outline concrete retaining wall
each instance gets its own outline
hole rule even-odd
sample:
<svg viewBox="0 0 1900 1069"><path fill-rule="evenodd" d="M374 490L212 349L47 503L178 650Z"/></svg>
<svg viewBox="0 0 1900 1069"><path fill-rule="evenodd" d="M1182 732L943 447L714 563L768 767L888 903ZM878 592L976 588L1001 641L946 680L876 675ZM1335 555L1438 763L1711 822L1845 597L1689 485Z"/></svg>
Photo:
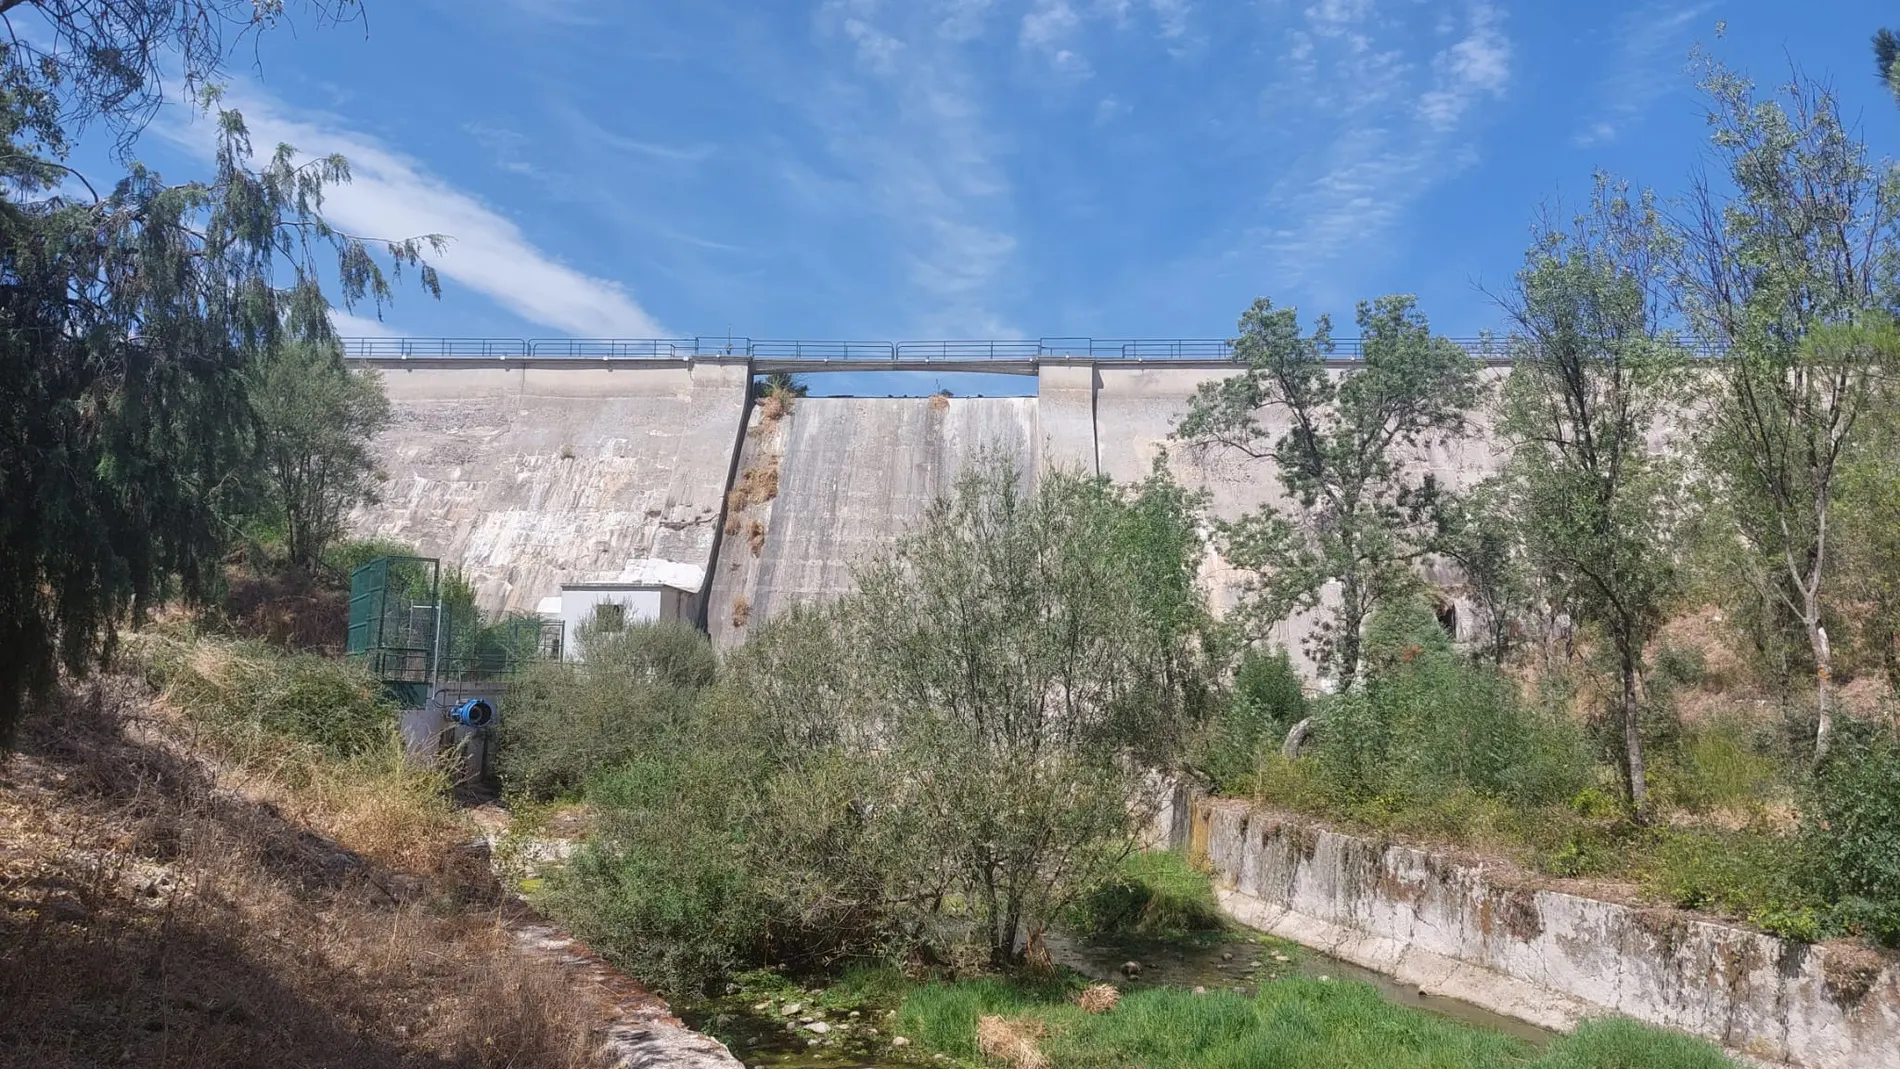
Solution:
<svg viewBox="0 0 1900 1069"><path fill-rule="evenodd" d="M1757 1059L1816 1069L1900 1069L1900 964L1850 943L1804 946L1676 910L1638 908L1530 886L1506 873L1403 845L1385 844L1318 828L1229 801L1184 801L1163 810L1150 838L1202 852L1214 870L1219 900L1234 919L1440 994L1553 1029L1567 1030L1589 1016L1616 1014L1708 1038Z"/></svg>

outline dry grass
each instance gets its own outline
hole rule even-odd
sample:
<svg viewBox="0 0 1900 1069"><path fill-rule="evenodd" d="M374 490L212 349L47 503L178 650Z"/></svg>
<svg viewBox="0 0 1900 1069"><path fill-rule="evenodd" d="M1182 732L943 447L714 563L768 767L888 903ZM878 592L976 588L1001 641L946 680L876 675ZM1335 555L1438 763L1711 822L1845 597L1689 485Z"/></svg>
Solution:
<svg viewBox="0 0 1900 1069"><path fill-rule="evenodd" d="M764 523L755 519L750 522L748 534L748 545L754 557L760 556L766 542L767 527Z"/></svg>
<svg viewBox="0 0 1900 1069"><path fill-rule="evenodd" d="M176 718L152 711L135 683L115 678L27 723L0 780L0 1066L452 1066L486 1069L597 1066L593 1031L602 1009L553 969L517 951L488 867L430 784L366 760L325 775L269 776L256 766L234 777L196 750Z"/></svg>
<svg viewBox="0 0 1900 1069"><path fill-rule="evenodd" d="M734 598L732 603L731 618L732 626L736 628L745 628L749 622L751 609L748 599L742 594Z"/></svg>
<svg viewBox="0 0 1900 1069"><path fill-rule="evenodd" d="M994 1015L986 1015L979 1018L976 1030L977 1048L984 1057L1016 1069L1048 1069L1049 1060L1034 1041L1045 1034L1044 1024L1032 1019L1009 1019Z"/></svg>
<svg viewBox="0 0 1900 1069"><path fill-rule="evenodd" d="M779 488L779 457L769 456L742 472L737 483L727 494L724 531L727 536L737 537L746 528L745 511L753 505L767 503L777 496ZM754 542L753 553L757 554L763 543L763 525L754 519L751 523L750 539Z"/></svg>
<svg viewBox="0 0 1900 1069"><path fill-rule="evenodd" d="M1120 1001L1120 992L1110 984L1090 984L1077 996L1077 1003L1081 1009L1090 1014L1101 1014L1113 1009Z"/></svg>
<svg viewBox="0 0 1900 1069"><path fill-rule="evenodd" d="M759 403L760 426L761 430L770 430L775 427L789 411L789 402L779 391L774 390L766 393Z"/></svg>
<svg viewBox="0 0 1900 1069"><path fill-rule="evenodd" d="M930 408L935 411L943 411L948 409L950 405L950 395L946 392L939 392L930 396L929 401Z"/></svg>
<svg viewBox="0 0 1900 1069"><path fill-rule="evenodd" d="M734 492L739 495L742 508L752 504L762 504L772 500L778 495L780 474L780 459L776 456L768 456L744 471Z"/></svg>

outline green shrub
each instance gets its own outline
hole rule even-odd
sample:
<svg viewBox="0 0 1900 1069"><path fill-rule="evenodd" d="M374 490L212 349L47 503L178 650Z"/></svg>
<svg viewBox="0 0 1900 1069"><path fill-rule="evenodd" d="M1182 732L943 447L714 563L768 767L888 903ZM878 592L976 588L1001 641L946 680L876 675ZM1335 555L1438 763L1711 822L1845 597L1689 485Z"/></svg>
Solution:
<svg viewBox="0 0 1900 1069"><path fill-rule="evenodd" d="M1250 787L1262 749L1275 746L1292 726L1308 715L1308 705L1299 676L1284 648L1266 652L1250 648L1244 653L1234 681L1233 693L1208 727L1200 763L1220 788L1229 793L1242 793Z"/></svg>
<svg viewBox="0 0 1900 1069"><path fill-rule="evenodd" d="M704 993L713 980L761 960L768 944L769 908L745 845L744 786L738 768L714 751L696 759L671 749L662 756L633 761L596 778L590 795L600 814L595 834L565 868L554 872L547 882L546 903L576 934L644 982L673 995Z"/></svg>
<svg viewBox="0 0 1900 1069"><path fill-rule="evenodd" d="M1192 867L1182 855L1171 850L1130 854L1111 878L1081 898L1069 912L1068 926L1090 936L1127 935L1166 937L1220 931L1226 927L1208 876Z"/></svg>
<svg viewBox="0 0 1900 1069"><path fill-rule="evenodd" d="M1381 609L1368 627L1368 672L1361 687L1321 702L1316 734L1318 763L1331 784L1336 801L1348 806L1372 803L1395 811L1427 804L1464 792L1526 806L1561 803L1589 784L1590 762L1580 734L1565 718L1523 704L1514 683L1487 667L1472 664L1458 656L1427 607L1416 602Z"/></svg>
<svg viewBox="0 0 1900 1069"><path fill-rule="evenodd" d="M1755 732L1736 718L1721 718L1684 731L1676 746L1657 751L1651 763L1650 784L1659 808L1701 813L1722 809L1759 812L1783 785L1783 763L1766 752Z"/></svg>
<svg viewBox="0 0 1900 1069"><path fill-rule="evenodd" d="M397 726L397 709L384 695L381 684L355 664L311 654L284 654L261 642L198 638L170 638L154 635L138 643L148 676L172 706L207 728L226 749L253 749L289 741L313 745L336 757L352 757L388 744Z"/></svg>
<svg viewBox="0 0 1900 1069"><path fill-rule="evenodd" d="M577 791L591 773L629 761L690 718L697 694L714 680L718 662L705 636L690 625L673 621L634 624L617 633L582 635L585 662L536 663L516 679L498 730L495 763L499 776L510 789L541 797Z"/></svg>
<svg viewBox="0 0 1900 1069"><path fill-rule="evenodd" d="M333 543L325 549L321 558L324 570L329 572L332 580L347 590L353 570L379 557L410 557L419 554L415 546L388 539L361 539Z"/></svg>
<svg viewBox="0 0 1900 1069"><path fill-rule="evenodd" d="M1785 919L1793 928L1780 934L1800 935L1802 910L1824 915L1828 904L1815 894L1801 844L1769 831L1750 829L1738 831L1666 829L1656 832L1646 884L1651 891L1677 906L1725 913L1768 926L1767 922Z"/></svg>
<svg viewBox="0 0 1900 1069"><path fill-rule="evenodd" d="M1657 681L1676 687L1687 689L1700 686L1708 674L1706 656L1701 649L1664 644L1656 652L1652 670Z"/></svg>
<svg viewBox="0 0 1900 1069"><path fill-rule="evenodd" d="M1825 764L1816 773L1804 815L1805 841L1816 860L1826 894L1841 905L1840 920L1852 928L1887 943L1900 943L1900 743L1891 732L1844 730Z"/></svg>

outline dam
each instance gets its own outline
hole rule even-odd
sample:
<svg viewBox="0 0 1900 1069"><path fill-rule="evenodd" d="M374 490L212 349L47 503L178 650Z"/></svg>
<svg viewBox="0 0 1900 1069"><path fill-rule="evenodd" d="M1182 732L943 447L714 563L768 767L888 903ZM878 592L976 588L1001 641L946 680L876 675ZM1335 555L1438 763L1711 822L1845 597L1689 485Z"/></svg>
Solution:
<svg viewBox="0 0 1900 1069"><path fill-rule="evenodd" d="M662 581L697 594L701 621L718 644L729 645L788 605L834 597L850 590L852 565L875 546L902 534L979 453L1002 450L1030 476L1058 468L1129 482L1148 477L1159 458L1184 486L1207 493L1211 519L1230 520L1283 496L1271 462L1169 439L1198 386L1239 370L1225 342L757 342L712 338L665 342L518 342L369 339L345 342L351 363L380 370L394 414L375 446L385 476L379 499L352 519L357 536L400 540L463 571L485 611L532 612L565 584ZM802 397L783 411L756 402L752 385L757 374L907 371L1007 373L1022 378L1026 396ZM1456 488L1494 471L1496 459L1481 427L1468 436L1424 443L1411 462ZM1210 551L1201 578L1217 612L1236 604L1244 579ZM1295 652L1308 622L1295 618L1272 637ZM1261 417L1270 434L1285 429L1282 415L1267 410ZM1348 342L1333 363L1347 369L1356 354ZM1433 574L1455 596L1455 575Z"/></svg>

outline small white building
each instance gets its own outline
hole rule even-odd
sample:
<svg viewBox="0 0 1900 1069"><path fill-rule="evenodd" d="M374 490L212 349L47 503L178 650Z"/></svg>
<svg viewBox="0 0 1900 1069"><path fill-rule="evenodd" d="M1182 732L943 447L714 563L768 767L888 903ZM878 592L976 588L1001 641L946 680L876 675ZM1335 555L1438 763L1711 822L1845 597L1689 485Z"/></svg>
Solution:
<svg viewBox="0 0 1900 1069"><path fill-rule="evenodd" d="M580 660L582 655L578 636L581 628L591 626L596 633L617 631L633 624L658 620L677 620L689 623L698 623L700 597L697 592L661 584L575 583L563 585L561 594L541 599L537 607L538 614L548 620L561 622L559 657L566 660Z"/></svg>
<svg viewBox="0 0 1900 1069"><path fill-rule="evenodd" d="M536 612L546 620L560 622L560 658L578 661L583 655L576 637L582 627L592 626L596 631L611 631L645 621L672 620L699 623L704 571L697 566L656 559L630 560L618 574L609 572L587 580L562 583L560 594L542 598Z"/></svg>

